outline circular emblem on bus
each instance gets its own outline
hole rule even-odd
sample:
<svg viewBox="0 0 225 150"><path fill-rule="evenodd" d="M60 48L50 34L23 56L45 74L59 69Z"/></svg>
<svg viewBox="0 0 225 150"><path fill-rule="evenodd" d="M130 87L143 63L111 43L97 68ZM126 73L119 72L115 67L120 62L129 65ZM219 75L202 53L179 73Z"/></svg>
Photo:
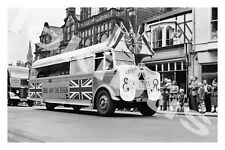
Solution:
<svg viewBox="0 0 225 150"><path fill-rule="evenodd" d="M127 47L131 52L135 54L139 54L142 48L142 40L140 35L136 34L133 32L130 33L126 35L125 33L125 42Z"/></svg>

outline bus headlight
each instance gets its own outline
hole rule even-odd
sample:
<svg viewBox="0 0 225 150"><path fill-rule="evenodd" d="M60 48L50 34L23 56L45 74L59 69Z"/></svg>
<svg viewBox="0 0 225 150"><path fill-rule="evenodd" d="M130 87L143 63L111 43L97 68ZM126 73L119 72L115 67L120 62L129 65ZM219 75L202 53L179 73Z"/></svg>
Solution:
<svg viewBox="0 0 225 150"><path fill-rule="evenodd" d="M16 93L19 94L19 90L16 90Z"/></svg>

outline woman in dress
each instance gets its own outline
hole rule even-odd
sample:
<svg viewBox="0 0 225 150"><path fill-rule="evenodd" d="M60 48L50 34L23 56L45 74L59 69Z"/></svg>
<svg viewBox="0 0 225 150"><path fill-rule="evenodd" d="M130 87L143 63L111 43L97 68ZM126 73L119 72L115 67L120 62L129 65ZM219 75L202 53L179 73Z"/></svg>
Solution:
<svg viewBox="0 0 225 150"><path fill-rule="evenodd" d="M217 80L215 78L212 82L212 95L211 100L213 107L214 105L214 110L211 112L216 112L216 109L218 104L217 100L218 92Z"/></svg>
<svg viewBox="0 0 225 150"><path fill-rule="evenodd" d="M198 89L197 79L199 78L196 77L190 77L189 90L189 106L190 110L198 111L198 105L197 101Z"/></svg>

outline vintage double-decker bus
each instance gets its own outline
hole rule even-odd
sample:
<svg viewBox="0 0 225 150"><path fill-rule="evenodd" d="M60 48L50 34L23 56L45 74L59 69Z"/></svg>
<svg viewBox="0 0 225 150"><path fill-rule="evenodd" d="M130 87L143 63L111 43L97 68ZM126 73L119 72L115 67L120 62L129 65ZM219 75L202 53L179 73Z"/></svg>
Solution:
<svg viewBox="0 0 225 150"><path fill-rule="evenodd" d="M52 110L57 106L61 105L71 107L76 111L80 110L83 107L90 107L97 110L100 115L109 116L113 114L117 108L137 108L140 110L141 114L150 116L156 113L156 102L160 95L160 74L147 68L140 60L146 56L151 55L149 45L142 45L142 41L138 40L142 36L129 36L129 33L125 33L122 29L115 24L114 31L107 41L102 43L69 52L38 60L33 63L30 73L30 84L29 99L33 101L40 101L45 103L47 110ZM135 43L130 43L130 37L137 39ZM135 51L137 51L138 55L134 52L132 53L133 47Z"/></svg>
<svg viewBox="0 0 225 150"><path fill-rule="evenodd" d="M119 49L116 49L108 47L103 43L92 46L46 58L38 60L34 63L31 70L30 83L29 100L45 102L47 110L53 110L55 107L60 105L72 107L76 111L83 107L91 107L97 110L100 115L109 116L113 114L116 108L138 108L143 115L153 115L156 111L155 103L160 94L160 77L159 73L151 70L141 63L135 66L135 58L133 53Z"/></svg>
<svg viewBox="0 0 225 150"><path fill-rule="evenodd" d="M18 105L19 102L27 102L28 90L28 85L29 73L29 69L25 67L17 66L8 66L7 70L8 74L8 92L9 92L13 93L19 97L19 99L17 100L11 100L9 96L8 100L8 103L14 105Z"/></svg>

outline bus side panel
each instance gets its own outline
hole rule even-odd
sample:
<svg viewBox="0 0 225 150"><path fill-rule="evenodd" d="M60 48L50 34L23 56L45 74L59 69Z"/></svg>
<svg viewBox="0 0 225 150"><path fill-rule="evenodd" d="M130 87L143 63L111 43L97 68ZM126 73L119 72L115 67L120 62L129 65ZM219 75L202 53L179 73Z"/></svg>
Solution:
<svg viewBox="0 0 225 150"><path fill-rule="evenodd" d="M46 103L47 102L62 104L77 105L84 105L91 104L92 96L92 81L93 74L79 74L75 75L70 75L64 76L50 77L41 79L37 79L30 82L31 86L30 91L30 98L35 100L40 99L44 99Z"/></svg>
<svg viewBox="0 0 225 150"><path fill-rule="evenodd" d="M76 103L80 101L77 100L82 100L80 104L82 105L83 103L87 103L91 104L92 99L93 95L92 89L93 83L93 73L89 74L81 74L75 75L69 79L69 98L69 102L71 103L76 102L74 103L78 104L80 103Z"/></svg>
<svg viewBox="0 0 225 150"><path fill-rule="evenodd" d="M111 71L103 71L95 72L95 75L93 79L93 87L94 97L96 94L98 93L96 93L99 88L99 87L103 87L103 85L107 85L105 86L110 88L110 90L109 91L111 95L111 97L119 96L119 74L113 70Z"/></svg>

